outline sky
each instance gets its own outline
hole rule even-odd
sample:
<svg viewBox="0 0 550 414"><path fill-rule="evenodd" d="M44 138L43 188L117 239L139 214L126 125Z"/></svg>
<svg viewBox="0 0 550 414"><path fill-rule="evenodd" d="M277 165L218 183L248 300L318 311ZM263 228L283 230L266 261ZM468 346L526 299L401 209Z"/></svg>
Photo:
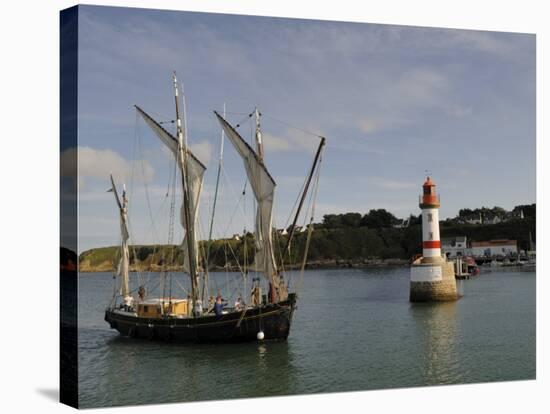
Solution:
<svg viewBox="0 0 550 414"><path fill-rule="evenodd" d="M167 243L171 201L166 195L175 162L159 140L136 115L133 105L137 104L158 120L171 121L175 113L171 74L175 70L184 88L188 137L192 150L207 166L201 204L199 236L207 238L218 165L221 130L212 112L227 107L227 118L234 126L257 106L260 110L265 147L265 163L277 183L274 224L278 229L286 225L321 135L327 137L317 203L316 222L329 213L364 212L382 207L400 218L419 213L418 198L427 171L436 183L441 199L441 218L454 217L461 208L500 206L507 209L535 202L535 35L527 34L337 22L107 7L79 6L79 47L78 150L78 164L79 250L120 243L117 207L108 186L111 172L119 185L125 183L129 194L131 242L136 244ZM246 177L239 157L226 139L224 148L223 169L213 235L223 237L253 229L251 189L242 194ZM243 122L239 130L245 139L251 140L251 122ZM181 241L181 229L176 221L173 242Z"/></svg>

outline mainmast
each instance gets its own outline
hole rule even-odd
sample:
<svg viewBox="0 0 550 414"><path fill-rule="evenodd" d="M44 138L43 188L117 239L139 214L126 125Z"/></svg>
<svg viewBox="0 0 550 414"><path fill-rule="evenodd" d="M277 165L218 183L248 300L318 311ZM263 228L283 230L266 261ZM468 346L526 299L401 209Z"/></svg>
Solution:
<svg viewBox="0 0 550 414"><path fill-rule="evenodd" d="M118 266L117 273L121 278L121 295L124 299L125 304L131 305L132 300L129 289L129 248L128 243L129 237L127 213L128 209L128 199L126 195L126 190L124 185L123 188L122 198L120 200L112 174L110 177L112 186L110 190L114 193L115 200L119 208L121 236L121 257Z"/></svg>
<svg viewBox="0 0 550 414"><path fill-rule="evenodd" d="M279 273L274 258L272 263L269 263L270 258L274 256L272 241L265 243L263 241L266 232L271 233L271 221L269 224L269 229L264 229L265 222L262 218L262 203L258 201L255 220L255 232L259 256L262 258L261 262L262 270L269 279L269 301L274 302L287 299L284 287L284 280L277 280ZM259 162L264 165L264 155L260 119L261 115L257 107L254 109L255 123L255 133L256 151ZM259 185L259 189L258 193L262 194L261 182L261 170L257 169L257 178Z"/></svg>
<svg viewBox="0 0 550 414"><path fill-rule="evenodd" d="M187 157L187 137L182 126L182 121L180 116L179 101L179 92L176 74L174 71L173 77L175 96L176 122L176 127L178 146L178 154L177 158L182 174L183 198L183 214L184 226L187 232L186 236L187 246L183 247L187 249L189 261L188 266L189 275L191 280L191 295L193 302L193 315L195 310L198 297L198 277L195 246L194 222L191 219L189 204L189 190L188 179L189 175Z"/></svg>

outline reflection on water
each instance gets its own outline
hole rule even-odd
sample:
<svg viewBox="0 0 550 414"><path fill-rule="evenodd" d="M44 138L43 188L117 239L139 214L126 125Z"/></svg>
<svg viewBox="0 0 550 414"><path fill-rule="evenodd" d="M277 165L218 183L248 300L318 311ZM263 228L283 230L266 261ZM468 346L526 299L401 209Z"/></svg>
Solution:
<svg viewBox="0 0 550 414"><path fill-rule="evenodd" d="M460 351L458 343L460 332L457 328L457 316L458 302L432 303L423 304L419 303L411 304L410 311L421 339L421 348L418 356L423 361L421 374L425 380L425 384L443 384L460 382Z"/></svg>
<svg viewBox="0 0 550 414"><path fill-rule="evenodd" d="M80 275L79 284L79 354L80 402L82 407L238 398L323 392L362 390L427 385L527 379L535 377L535 273L490 271L463 283L464 297L456 302L433 304L412 304L408 301L409 271L406 267L393 269L331 270L307 272L288 341L223 345L184 345L122 338L103 321L103 310L112 293L111 274Z"/></svg>

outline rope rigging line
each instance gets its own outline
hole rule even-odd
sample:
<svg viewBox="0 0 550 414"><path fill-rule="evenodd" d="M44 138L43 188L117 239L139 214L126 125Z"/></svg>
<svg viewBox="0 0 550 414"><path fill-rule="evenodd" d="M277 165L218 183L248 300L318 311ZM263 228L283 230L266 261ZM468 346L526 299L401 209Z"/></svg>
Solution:
<svg viewBox="0 0 550 414"><path fill-rule="evenodd" d="M226 111L226 114L229 115L246 115L248 117L250 114L247 112L240 112ZM245 117L244 119L246 119Z"/></svg>
<svg viewBox="0 0 550 414"><path fill-rule="evenodd" d="M315 213L316 201L318 192L320 175L322 162L323 158L323 152L321 152L320 157L318 163L317 171L315 179L315 183L313 191L313 201L311 205L311 211L310 222L308 228L308 232L306 242L304 255L300 272L300 277L295 290L297 293L303 285L303 282L307 257L314 225L313 224Z"/></svg>
<svg viewBox="0 0 550 414"><path fill-rule="evenodd" d="M247 179L243 187L243 192L240 193L240 196L237 196L235 189L232 185L230 180L225 169L222 166L222 170L224 174L224 177L229 185L233 193L233 195L238 201L236 205L232 215L226 227L224 232L221 234L227 234L229 227L232 223L235 215L240 205L240 204L242 200L244 205L245 195L245 194ZM247 218L244 212L245 207L243 205L243 210L240 211L243 213L243 219L246 221Z"/></svg>
<svg viewBox="0 0 550 414"><path fill-rule="evenodd" d="M176 161L172 160L174 168L168 178L167 189L166 195L163 200L156 213L153 212L149 187L145 172L145 159L143 156L141 137L138 126L138 121L139 115L136 111L135 124L135 136L133 150L133 160L131 170L130 192L134 192L136 169L140 163L147 205L148 214L151 222L150 231L157 239L159 239L156 221L164 209L169 196L171 187L175 191L172 191L172 197L170 205L169 221L168 242L169 250L161 249L161 244L155 244L152 254L151 261L153 265L157 251L160 251L162 262L167 266L167 252L170 257L170 263L174 262L174 253L176 246L172 246L174 235L175 199L176 167ZM172 272L165 269L161 273L158 284L162 284L162 289L160 289L164 298L166 291L166 276L168 272L170 279L170 297L172 288ZM142 276L140 271L137 272L138 278L138 285L149 285L151 276L152 266L149 266L149 270L146 281ZM130 248L137 263L138 257L135 247L132 243ZM130 219L127 225L131 228ZM136 151L139 156L139 161L136 155ZM130 230L132 236L134 232Z"/></svg>
<svg viewBox="0 0 550 414"><path fill-rule="evenodd" d="M134 180L136 164L136 151L140 148L140 144L139 135L137 131L137 126L138 116L136 112L134 129L135 133L134 136L134 140L132 148L132 158L130 180L129 186L129 190L130 194L133 194L134 184ZM133 229L130 218L130 214L132 203L129 203L127 214L127 223L129 235L129 241L128 245L131 253L133 253L134 263L136 263L138 257L135 248L134 244L131 243L134 234ZM143 284L144 279L141 272L136 267L136 274L138 285ZM142 166L142 170L144 169L143 164L143 159L141 159ZM122 239L120 239L120 244L122 244ZM129 260L131 263L131 256ZM121 252L119 256L121 256ZM132 290L129 292L133 292Z"/></svg>
<svg viewBox="0 0 550 414"><path fill-rule="evenodd" d="M308 214L312 208L312 204L316 188L315 183L312 189L309 193L308 201L306 210L304 212L304 216L302 230L307 224L307 222ZM297 263L297 259L300 252L296 251L295 252L294 258L292 255L292 249L289 248L287 252L288 253L289 261L290 264ZM317 180L318 172L319 171L316 171L315 180ZM308 256L307 255L307 250L304 250L304 255ZM291 280L289 278L289 284ZM308 226L308 230L309 232L309 228Z"/></svg>
<svg viewBox="0 0 550 414"><path fill-rule="evenodd" d="M293 125L287 122L267 114L262 114L262 115L267 117L288 127L304 133L305 134L313 136L319 138L324 138L321 134L303 129L299 127Z"/></svg>
<svg viewBox="0 0 550 414"><path fill-rule="evenodd" d="M175 189L177 173L176 170L176 162L174 162L173 173L172 192L172 196L170 202L169 222L168 227L168 234L167 245L173 245L174 232L175 210L175 205L176 193ZM168 272L169 280L169 294L171 299L172 293L172 272ZM172 246L171 251L170 264L174 264L174 251L176 247ZM165 295L165 287L164 285L163 294L163 298Z"/></svg>
<svg viewBox="0 0 550 414"><path fill-rule="evenodd" d="M155 216L152 210L147 180L145 178L145 167L141 139L141 135L138 128L138 115L136 111L136 138L137 146L139 153L143 178L144 188L148 210L149 215L151 222L151 226L150 231L154 233L156 239L158 239L158 235L155 223L156 221ZM164 200L156 215L158 217L162 209L164 202ZM153 257L154 257L156 246L153 252ZM135 156L134 158L133 167L135 163ZM132 177L132 187L133 185L133 175ZM150 278L150 270L148 276Z"/></svg>
<svg viewBox="0 0 550 414"><path fill-rule="evenodd" d="M252 116L254 113L255 112L250 112L252 113L247 114L243 119L236 124L235 125L234 129L238 129L243 123L248 121Z"/></svg>
<svg viewBox="0 0 550 414"><path fill-rule="evenodd" d="M238 293L244 298L246 294L246 283L248 279L248 258L247 225L250 219L247 215L247 203L246 194L248 179L244 182L242 191L238 197L220 157L220 164L216 186L218 186L220 172L223 172L224 180L228 184L236 198L237 202L223 233L227 234L237 214L237 210L241 211L245 224L243 230L243 246L244 262L242 267L236 251L233 249L230 238L223 242L225 256L226 282L221 287L225 289L231 284L235 285L230 295ZM167 275L169 279L170 298L172 295L172 275L173 271L167 270L166 255L170 256L169 264L174 264L175 257L178 246L173 245L176 209L177 164L174 159L174 167L169 175L166 194L155 215L153 211L147 179L143 180L152 233L158 238L158 220L159 216L169 204L167 245L169 249L162 249L160 245L155 245L151 261L151 265L158 249L162 257L164 270L161 274L157 284L164 299L167 287L166 280ZM314 179L315 185L308 197L307 208L304 212L303 224L305 228L308 213L311 209L311 218L302 267L300 276L302 281L311 236L320 172L321 157L318 162L319 166ZM203 259L205 276L208 272L208 268L212 260L210 256L210 246L214 224L214 210L210 227L208 245L199 242L198 253ZM136 141L134 147L134 160L132 167L131 188L134 188L134 170L137 166L136 149L142 154L141 138L137 132L137 121L138 115L136 112ZM235 277L229 280L229 270L228 253L235 261L240 274L242 278ZM279 234L276 230L274 239L281 262L281 271L285 273L284 253L281 246ZM285 230L297 207L300 195L304 190L307 181L307 177L303 183L285 225ZM294 126L271 116L267 117L309 135L320 137L320 135ZM255 112L250 112L240 122L236 124L235 129L239 128L251 119ZM184 98L183 112L184 122L184 132L187 141L186 103ZM198 225L196 231L197 235L206 234L197 214ZM145 160L141 155L141 173L145 179ZM188 295L188 290L180 283L178 279L174 277L176 284ZM175 120L168 119L158 122L162 124L175 123ZM255 134L253 124L249 122L251 135ZM216 289L220 288L217 278L213 278ZM220 254L222 249L216 249L214 259ZM254 199L252 199L252 206L255 212L257 207ZM135 246L131 245L132 251L137 261ZM226 114L243 115L243 113L228 112ZM151 272L146 283L149 284ZM289 260L292 258L289 249ZM202 286L206 286L205 278ZM142 277L138 271L138 278ZM200 280L197 288L200 289ZM210 288L206 293L210 294ZM183 97L183 86L181 87Z"/></svg>
<svg viewBox="0 0 550 414"><path fill-rule="evenodd" d="M215 213L219 192L219 184L223 160L224 137L224 133L222 129L220 147L220 154L218 163L217 174L214 197L213 203L211 207L209 234L207 242L207 249L205 253L205 270L203 292L203 303L205 300L205 294L209 295L208 279L209 279L210 254L212 242L213 229L214 223ZM226 114L225 103L223 112L224 118Z"/></svg>
<svg viewBox="0 0 550 414"><path fill-rule="evenodd" d="M161 121L157 120L157 122L159 125L170 124L168 123L174 124L176 121L172 119L172 120Z"/></svg>
<svg viewBox="0 0 550 414"><path fill-rule="evenodd" d="M307 174L304 178L304 180L300 189L297 195L293 206L289 214L285 223L284 228L286 229L290 223L292 217L298 205L300 198L300 196L304 190L305 187L308 179Z"/></svg>
<svg viewBox="0 0 550 414"><path fill-rule="evenodd" d="M223 244L227 246L224 248L226 255L225 262L227 266L227 247L231 250L231 254L237 263L240 273L244 273L243 269L240 267L240 263L236 253L230 245L228 241ZM244 197L241 193L241 196L237 198L237 203L234 209L230 219L227 225L223 234L227 234L229 227L232 223L235 216L242 200ZM227 176L225 169L221 168L224 173L224 178L227 179L227 183L229 184L232 191L236 193L234 188L231 183L231 182ZM216 285L216 289L218 289L218 284L215 278L213 283ZM214 257L215 257L220 253L219 249ZM209 257L209 263L211 262L212 257ZM242 216L246 218L244 214Z"/></svg>
<svg viewBox="0 0 550 414"><path fill-rule="evenodd" d="M280 261L280 269L282 274L285 275L286 273L284 261L284 257L283 256L281 247L280 242L279 234L277 230L273 233L275 233L275 239L276 243L275 243L277 247L277 251L279 255ZM275 228L277 228L276 225Z"/></svg>
<svg viewBox="0 0 550 414"><path fill-rule="evenodd" d="M284 229L287 228L292 217L296 210L302 194L305 190L308 180L312 178L306 176L303 182L290 212L287 218ZM276 231L274 237L278 255L280 259L280 269L283 274L285 274L285 262L284 258L287 252L281 252L280 234ZM268 117L287 126L302 132L303 133L317 137L322 138L319 134L297 127L289 123L268 115ZM305 229L307 220L307 215L312 206L314 198L314 191L311 191L308 198L307 208L304 212L303 219L303 224L302 228ZM244 121L247 121L252 118L256 110L255 111L246 115L244 118L235 125L235 129L241 127ZM245 226L243 244L244 242L244 257L245 261L244 266L246 267L247 263L246 234L246 228ZM289 248L288 257L290 262L292 265L293 260L297 260L297 256L293 259L291 251ZM249 122L251 136L254 136L254 126ZM243 205L244 214L246 220L246 201ZM307 245L303 256L307 256L307 251L309 247L308 242ZM236 212L236 208L230 220L230 224L232 221ZM224 169L225 178L229 181L226 173ZM246 268L243 277L246 277ZM253 207L255 207L255 203L253 201ZM319 173L317 172L317 177L319 177ZM246 194L243 190L243 196ZM235 256L234 252L231 253Z"/></svg>
<svg viewBox="0 0 550 414"><path fill-rule="evenodd" d="M166 193L156 214L154 214L151 201L151 197L147 180L144 178L144 189L148 214L151 222L150 230L156 240L160 240L157 227L157 219L164 210L166 204L171 192L172 196L170 202L168 238L167 245L170 246L173 240L173 228L175 196L175 191L170 192L171 188L175 188L176 172L176 162L169 156L169 162L173 167L169 169L170 173L168 176ZM151 263L149 267L149 277L150 277L154 261L158 250L160 253L160 260L165 268L160 270L159 283L162 287L159 291L164 298L166 291L166 286L165 281L167 272L166 269L166 249L162 249L162 244L156 243L153 249L151 259ZM141 145L141 135L138 134L139 138L139 148L143 174L145 178L145 172L143 152ZM173 261L173 254L174 246L169 248ZM138 117L136 113L136 118Z"/></svg>

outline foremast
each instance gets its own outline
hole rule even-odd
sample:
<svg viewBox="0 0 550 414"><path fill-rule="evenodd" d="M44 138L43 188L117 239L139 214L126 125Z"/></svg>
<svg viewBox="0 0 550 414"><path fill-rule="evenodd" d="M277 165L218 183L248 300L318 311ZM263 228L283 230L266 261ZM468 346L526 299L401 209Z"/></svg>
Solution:
<svg viewBox="0 0 550 414"><path fill-rule="evenodd" d="M122 198L119 197L112 174L110 175L111 187L110 191L112 191L119 209L121 237L121 254L118 266L117 267L117 273L121 278L121 283L120 294L123 298L125 305L131 305L132 299L129 289L129 249L128 242L129 238L128 223L128 219L127 215L128 211L128 198L127 198L125 186L123 186Z"/></svg>

